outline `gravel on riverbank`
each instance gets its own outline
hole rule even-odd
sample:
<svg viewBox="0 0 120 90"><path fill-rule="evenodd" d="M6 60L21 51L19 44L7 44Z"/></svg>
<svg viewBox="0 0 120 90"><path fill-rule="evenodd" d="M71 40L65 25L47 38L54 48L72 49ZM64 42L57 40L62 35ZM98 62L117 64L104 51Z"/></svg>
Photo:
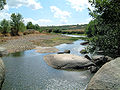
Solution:
<svg viewBox="0 0 120 90"><path fill-rule="evenodd" d="M21 36L11 37L5 37L1 39L3 40L0 40L0 41L4 41L2 42L0 42L0 47L3 47L7 49L9 53L19 52L21 51L33 49L37 46L43 46L45 47L58 45L62 43L66 43L73 42L73 41L69 39L72 37L67 37L62 35L46 34L30 34L28 35Z"/></svg>

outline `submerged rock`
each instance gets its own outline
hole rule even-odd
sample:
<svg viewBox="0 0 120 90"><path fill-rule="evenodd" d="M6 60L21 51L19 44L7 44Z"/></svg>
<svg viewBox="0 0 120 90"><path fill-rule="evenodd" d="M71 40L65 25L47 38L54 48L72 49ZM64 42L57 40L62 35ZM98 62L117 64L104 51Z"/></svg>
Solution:
<svg viewBox="0 0 120 90"><path fill-rule="evenodd" d="M118 58L116 59L111 61L103 65L93 77L89 83L86 90L99 90L97 89L102 90L120 90L120 58Z"/></svg>
<svg viewBox="0 0 120 90"><path fill-rule="evenodd" d="M0 59L0 90L1 90L3 82L4 82L5 72L5 67L3 62L1 58Z"/></svg>
<svg viewBox="0 0 120 90"><path fill-rule="evenodd" d="M55 53L59 51L57 48L53 47L39 47L41 46L35 48L36 50L36 52L43 53Z"/></svg>
<svg viewBox="0 0 120 90"><path fill-rule="evenodd" d="M0 57L4 56L8 54L8 52L6 48L0 47Z"/></svg>
<svg viewBox="0 0 120 90"><path fill-rule="evenodd" d="M69 68L74 69L78 69L93 65L93 63L87 59L83 57L70 54L50 54L52 55L48 55L44 56L44 59L46 63L50 66L54 68L61 69L71 69Z"/></svg>

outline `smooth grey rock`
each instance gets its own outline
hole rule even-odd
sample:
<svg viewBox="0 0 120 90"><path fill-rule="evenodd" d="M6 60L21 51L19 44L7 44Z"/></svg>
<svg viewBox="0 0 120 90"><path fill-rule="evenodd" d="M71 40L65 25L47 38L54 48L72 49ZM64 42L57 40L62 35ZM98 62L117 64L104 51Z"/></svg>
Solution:
<svg viewBox="0 0 120 90"><path fill-rule="evenodd" d="M107 63L103 65L93 77L89 83L86 90L120 90L120 57Z"/></svg>
<svg viewBox="0 0 120 90"><path fill-rule="evenodd" d="M92 62L87 59L83 57L70 54L50 54L52 55L48 55L44 56L44 59L46 63L50 66L54 68L63 69L70 69L70 68L74 69L83 68L87 66L91 66L89 65L94 64Z"/></svg>
<svg viewBox="0 0 120 90"><path fill-rule="evenodd" d="M0 47L0 57L4 56L8 54L8 52L6 48Z"/></svg>
<svg viewBox="0 0 120 90"><path fill-rule="evenodd" d="M1 58L0 59L0 90L1 90L3 82L4 82L5 72L5 67L3 62Z"/></svg>

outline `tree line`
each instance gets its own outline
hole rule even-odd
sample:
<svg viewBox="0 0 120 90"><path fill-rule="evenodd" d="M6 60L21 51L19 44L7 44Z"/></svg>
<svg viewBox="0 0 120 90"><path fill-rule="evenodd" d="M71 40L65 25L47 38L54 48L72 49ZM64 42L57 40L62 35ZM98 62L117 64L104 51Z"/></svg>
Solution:
<svg viewBox="0 0 120 90"><path fill-rule="evenodd" d="M36 30L40 29L40 26L37 24L33 25L35 24L32 24L32 22L28 22L26 26L25 27L24 21L22 15L18 13L18 14L13 13L10 18L10 20L3 19L0 23L0 31L3 35L7 35L5 34L9 33L12 35L10 36L15 36L19 35L19 32L23 32L27 30L28 29L32 29Z"/></svg>
<svg viewBox="0 0 120 90"><path fill-rule="evenodd" d="M103 51L104 55L108 55L112 57L119 57L120 55L120 0L89 0L89 1L94 8L94 10L90 10L90 13L89 13L93 18L93 20L89 22L88 26L86 27L86 31L85 31L87 35L90 39L89 38L90 45L89 50L93 52L93 51L97 51L98 50Z"/></svg>

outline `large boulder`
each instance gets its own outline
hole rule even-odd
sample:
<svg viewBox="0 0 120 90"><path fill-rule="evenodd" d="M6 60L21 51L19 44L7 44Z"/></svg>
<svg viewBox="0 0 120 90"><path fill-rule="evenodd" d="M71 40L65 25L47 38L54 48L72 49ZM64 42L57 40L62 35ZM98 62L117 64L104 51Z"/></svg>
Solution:
<svg viewBox="0 0 120 90"><path fill-rule="evenodd" d="M40 46L35 48L36 50L36 52L43 53L55 53L59 51L57 48L53 47L43 47Z"/></svg>
<svg viewBox="0 0 120 90"><path fill-rule="evenodd" d="M61 69L71 69L69 68L73 69L77 69L87 67L93 65L93 63L87 59L83 57L70 54L50 54L52 55L48 55L44 56L44 59L46 63L50 66L54 68Z"/></svg>
<svg viewBox="0 0 120 90"><path fill-rule="evenodd" d="M6 48L0 47L0 57L4 56L8 54L8 52Z"/></svg>
<svg viewBox="0 0 120 90"><path fill-rule="evenodd" d="M4 79L5 75L5 67L3 62L1 58L0 59L0 90L1 90Z"/></svg>
<svg viewBox="0 0 120 90"><path fill-rule="evenodd" d="M103 65L99 70L93 77L89 83L86 90L99 90L97 89L102 90L120 90L120 58L118 58L116 59L111 61Z"/></svg>

